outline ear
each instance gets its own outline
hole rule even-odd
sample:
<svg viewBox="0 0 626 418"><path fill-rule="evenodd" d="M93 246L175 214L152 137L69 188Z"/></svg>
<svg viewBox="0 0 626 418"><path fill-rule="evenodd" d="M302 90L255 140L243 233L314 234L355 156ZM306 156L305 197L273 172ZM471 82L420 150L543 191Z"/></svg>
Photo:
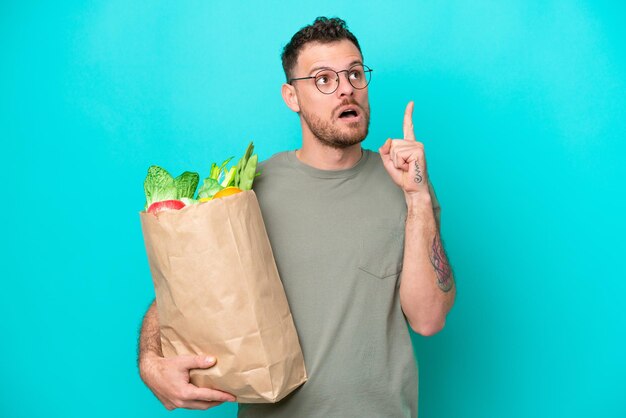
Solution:
<svg viewBox="0 0 626 418"><path fill-rule="evenodd" d="M297 113L300 111L300 106L299 108L297 93L296 95L295 87L289 84L285 83L281 87L281 92L283 99L288 107L293 111Z"/></svg>

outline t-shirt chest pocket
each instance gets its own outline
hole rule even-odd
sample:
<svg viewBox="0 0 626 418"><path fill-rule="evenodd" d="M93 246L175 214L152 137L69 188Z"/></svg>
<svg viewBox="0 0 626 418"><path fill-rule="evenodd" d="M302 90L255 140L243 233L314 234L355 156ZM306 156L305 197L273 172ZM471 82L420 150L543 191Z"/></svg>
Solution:
<svg viewBox="0 0 626 418"><path fill-rule="evenodd" d="M379 224L366 226L361 239L360 252L358 268L372 277L380 279L387 279L396 277L401 272L402 267L404 244L404 228L400 226L389 223Z"/></svg>

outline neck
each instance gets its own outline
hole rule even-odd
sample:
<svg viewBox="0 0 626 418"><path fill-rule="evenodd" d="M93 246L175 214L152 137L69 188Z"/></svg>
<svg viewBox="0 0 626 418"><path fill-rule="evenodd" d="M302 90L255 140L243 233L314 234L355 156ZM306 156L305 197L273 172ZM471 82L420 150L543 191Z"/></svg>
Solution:
<svg viewBox="0 0 626 418"><path fill-rule="evenodd" d="M302 148L296 151L296 157L303 163L318 169L325 170L339 170L348 169L356 165L362 156L362 149L360 143L342 149L338 149L323 145L317 140L318 144L312 144L308 141L304 141Z"/></svg>

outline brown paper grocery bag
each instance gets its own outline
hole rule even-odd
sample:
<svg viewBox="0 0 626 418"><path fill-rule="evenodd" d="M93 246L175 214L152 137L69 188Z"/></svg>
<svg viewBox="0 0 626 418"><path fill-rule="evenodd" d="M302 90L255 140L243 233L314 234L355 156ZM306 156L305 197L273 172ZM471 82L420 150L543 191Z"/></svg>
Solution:
<svg viewBox="0 0 626 418"><path fill-rule="evenodd" d="M217 364L209 369L193 369L190 374L193 385L221 390L234 394L240 403L256 403L277 402L307 380L302 352L284 290L280 280L255 193L251 191L245 191L234 195L186 207L178 211L160 212L158 216L145 212L140 213L143 234L155 289L163 353L166 357L190 354L208 354L217 357Z"/></svg>

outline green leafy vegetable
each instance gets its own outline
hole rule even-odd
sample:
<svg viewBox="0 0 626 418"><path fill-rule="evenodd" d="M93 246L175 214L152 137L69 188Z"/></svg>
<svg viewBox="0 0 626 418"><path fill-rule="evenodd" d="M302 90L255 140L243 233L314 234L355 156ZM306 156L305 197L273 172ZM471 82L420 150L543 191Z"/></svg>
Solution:
<svg viewBox="0 0 626 418"><path fill-rule="evenodd" d="M258 160L258 156L255 154L250 157L240 177L239 184L239 188L242 190L251 190L253 181L255 177Z"/></svg>
<svg viewBox="0 0 626 418"><path fill-rule="evenodd" d="M233 186L239 188L243 190L250 190L252 186L252 182L256 168L258 157L255 159L254 168L249 169L247 168L251 158L254 150L254 146L252 142L250 142L243 157L239 161L236 167L236 171ZM252 175L249 173L252 172Z"/></svg>
<svg viewBox="0 0 626 418"><path fill-rule="evenodd" d="M220 184L224 187L229 187L233 185L236 171L236 167L231 167L231 168L228 172L224 177L224 180Z"/></svg>
<svg viewBox="0 0 626 418"><path fill-rule="evenodd" d="M228 163L233 157L226 159L219 167L216 163L212 163L208 178L216 180L218 180L222 177L225 170L225 168Z"/></svg>
<svg viewBox="0 0 626 418"><path fill-rule="evenodd" d="M233 178L233 182L232 186L234 187L238 187L239 185L240 169L242 165L243 159L243 157L242 157L234 168L235 168L235 172Z"/></svg>
<svg viewBox="0 0 626 418"><path fill-rule="evenodd" d="M254 149L254 146L252 142L249 144L244 155L244 159L245 163L244 166L248 163L247 162L250 158Z"/></svg>
<svg viewBox="0 0 626 418"><path fill-rule="evenodd" d="M223 171L224 172L226 165L235 157L230 157L224 161L220 167L220 175Z"/></svg>
<svg viewBox="0 0 626 418"><path fill-rule="evenodd" d="M217 180L219 176L220 172L219 168L216 163L212 163L212 165L209 174L208 179L212 179Z"/></svg>
<svg viewBox="0 0 626 418"><path fill-rule="evenodd" d="M153 203L159 201L177 199L177 191L174 179L166 170L158 166L150 166L144 184L144 189L146 197L146 209Z"/></svg>
<svg viewBox="0 0 626 418"><path fill-rule="evenodd" d="M191 199L194 197L199 181L199 174L195 172L190 172L186 171L174 179L175 186L177 191L177 199L186 198Z"/></svg>
<svg viewBox="0 0 626 418"><path fill-rule="evenodd" d="M234 167L226 168L233 157L228 158L219 165L213 163L210 169L209 176L205 178L194 200L194 195L198 186L200 177L198 173L186 171L174 179L164 168L156 166L150 166L144 184L144 188L146 196L146 209L153 203L168 200L181 200L186 205L195 204L201 199L212 198L218 192L227 187L236 187L242 190L251 190L254 179L260 174L256 172L258 164L258 156L253 154L254 144L250 142L243 156Z"/></svg>
<svg viewBox="0 0 626 418"><path fill-rule="evenodd" d="M216 179L210 178L206 178L203 183L198 192L197 199L206 198L212 198L214 194L223 189L224 187L220 185Z"/></svg>

